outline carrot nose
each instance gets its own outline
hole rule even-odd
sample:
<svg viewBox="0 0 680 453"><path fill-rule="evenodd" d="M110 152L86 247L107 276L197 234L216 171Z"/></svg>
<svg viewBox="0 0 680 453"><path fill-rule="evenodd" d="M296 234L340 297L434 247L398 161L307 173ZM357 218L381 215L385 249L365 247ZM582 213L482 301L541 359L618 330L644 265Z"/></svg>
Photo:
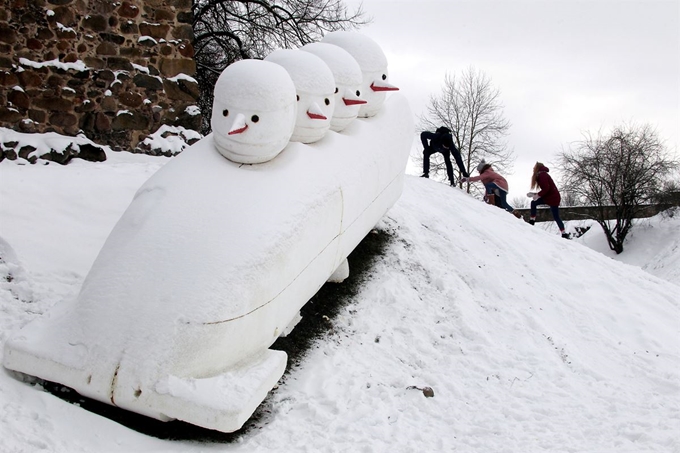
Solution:
<svg viewBox="0 0 680 453"><path fill-rule="evenodd" d="M384 91L395 91L399 90L399 88L386 82L382 81L378 82L373 82L370 87L373 91L379 92Z"/></svg>
<svg viewBox="0 0 680 453"><path fill-rule="evenodd" d="M234 120L231 128L228 133L228 135L233 135L243 133L248 127L245 121L245 116L239 113Z"/></svg>

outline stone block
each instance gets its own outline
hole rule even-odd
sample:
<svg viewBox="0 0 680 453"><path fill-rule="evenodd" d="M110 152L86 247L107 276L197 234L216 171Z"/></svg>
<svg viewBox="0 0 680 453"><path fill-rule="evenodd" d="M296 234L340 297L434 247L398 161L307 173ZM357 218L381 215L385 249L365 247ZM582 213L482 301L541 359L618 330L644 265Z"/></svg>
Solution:
<svg viewBox="0 0 680 453"><path fill-rule="evenodd" d="M29 109L28 114L28 115L30 119L39 123L44 124L46 120L47 117L45 111L36 109Z"/></svg>
<svg viewBox="0 0 680 453"><path fill-rule="evenodd" d="M149 36L157 40L160 39L167 39L168 35L170 31L170 26L166 24L161 24L143 23L139 25L139 30L141 35L145 36Z"/></svg>
<svg viewBox="0 0 680 453"><path fill-rule="evenodd" d="M51 114L49 118L49 122L52 126L62 128L70 127L74 126L78 123L76 115L72 113L62 112L56 112Z"/></svg>
<svg viewBox="0 0 680 453"><path fill-rule="evenodd" d="M50 29L46 27L39 27L36 33L36 38L41 41L44 42L54 38L55 37L54 32Z"/></svg>
<svg viewBox="0 0 680 453"><path fill-rule="evenodd" d="M16 90L12 90L8 95L8 100L15 106L21 110L26 111L30 106L30 100L28 96L24 91Z"/></svg>
<svg viewBox="0 0 680 453"><path fill-rule="evenodd" d="M114 112L118 110L118 104L116 100L116 99L111 96L105 96L102 100L100 104L101 107L103 111L108 112Z"/></svg>
<svg viewBox="0 0 680 453"><path fill-rule="evenodd" d="M174 77L180 74L185 74L191 76L196 73L196 63L193 59L171 58L162 58L159 63L159 69L162 75L166 77Z"/></svg>
<svg viewBox="0 0 680 453"><path fill-rule="evenodd" d="M128 18L134 18L138 16L140 12L139 8L133 4L128 1L124 1L118 9L118 13L121 17Z"/></svg>
<svg viewBox="0 0 680 453"><path fill-rule="evenodd" d="M154 10L154 20L161 22L161 21L170 22L174 22L175 20L175 13L169 10L161 8Z"/></svg>
<svg viewBox="0 0 680 453"><path fill-rule="evenodd" d="M73 40L77 39L77 34L75 30L68 28L58 28L55 33L57 37L57 38L65 40Z"/></svg>
<svg viewBox="0 0 680 453"><path fill-rule="evenodd" d="M141 113L135 112L129 112L117 115L113 120L111 125L113 130L147 130L149 126L149 118Z"/></svg>
<svg viewBox="0 0 680 453"><path fill-rule="evenodd" d="M120 46L121 45L125 43L125 38L122 36L118 34L112 33L100 33L99 35L103 41L112 43Z"/></svg>
<svg viewBox="0 0 680 453"><path fill-rule="evenodd" d="M83 60L86 65L90 68L95 69L103 69L106 67L106 63L103 59L96 57L88 56L83 58Z"/></svg>
<svg viewBox="0 0 680 453"><path fill-rule="evenodd" d="M77 23L75 15L75 12L72 8L64 6L60 6L51 10L55 13L53 17L57 23L58 22L67 27L76 27Z"/></svg>
<svg viewBox="0 0 680 453"><path fill-rule="evenodd" d="M125 21L121 23L120 28L119 27L120 32L126 35L131 35L138 34L139 32L139 28L137 24L133 22Z"/></svg>
<svg viewBox="0 0 680 453"><path fill-rule="evenodd" d="M30 145L25 145L19 149L18 156L29 161L29 162L33 164L37 161L37 157L35 156L30 156L30 154L36 150L36 148Z"/></svg>
<svg viewBox="0 0 680 453"><path fill-rule="evenodd" d="M118 46L110 42L103 42L97 46L96 50L97 56L114 56L118 54Z"/></svg>
<svg viewBox="0 0 680 453"><path fill-rule="evenodd" d="M26 47L31 50L41 50L44 46L42 41L36 38L28 38L26 41Z"/></svg>
<svg viewBox="0 0 680 453"><path fill-rule="evenodd" d="M139 93L129 92L124 92L119 95L118 98L121 103L127 107L133 108L137 108L141 106L143 102L143 97Z"/></svg>
<svg viewBox="0 0 680 453"><path fill-rule="evenodd" d="M193 27L189 24L180 24L172 29L172 36L177 39L180 39L189 41L193 41L194 37Z"/></svg>
<svg viewBox="0 0 680 453"><path fill-rule="evenodd" d="M93 15L89 15L84 18L81 23L84 28L91 30L95 32L102 32L108 29L108 22L106 17L102 15L97 14Z"/></svg>
<svg viewBox="0 0 680 453"><path fill-rule="evenodd" d="M15 30L10 27L6 24L0 24L0 42L11 44L15 43L17 40L17 36Z"/></svg>
<svg viewBox="0 0 680 453"><path fill-rule="evenodd" d="M106 65L110 69L114 71L122 70L126 71L130 71L135 70L129 60L125 58L115 57L108 57Z"/></svg>
<svg viewBox="0 0 680 453"><path fill-rule="evenodd" d="M11 87L13 87L19 84L19 80L16 74L14 73L9 72L5 71L0 71L0 86Z"/></svg>
<svg viewBox="0 0 680 453"><path fill-rule="evenodd" d="M16 123L22 119L23 119L23 115L15 109L10 109L6 107L0 107L0 122L7 123Z"/></svg>
<svg viewBox="0 0 680 453"><path fill-rule="evenodd" d="M46 74L42 73L30 69L21 72L18 74L18 78L21 85L26 88L33 87L38 87L42 85L44 78Z"/></svg>
<svg viewBox="0 0 680 453"><path fill-rule="evenodd" d="M164 89L169 99L192 102L197 100L200 94L200 91L197 83L182 79L175 81L165 79L164 82Z"/></svg>
<svg viewBox="0 0 680 453"><path fill-rule="evenodd" d="M137 74L133 79L133 83L138 87L153 90L163 90L163 82L157 77L152 76L144 74Z"/></svg>
<svg viewBox="0 0 680 453"><path fill-rule="evenodd" d="M101 162L106 161L106 154L103 148L90 144L84 144L79 146L79 151L77 157L84 160L94 162Z"/></svg>

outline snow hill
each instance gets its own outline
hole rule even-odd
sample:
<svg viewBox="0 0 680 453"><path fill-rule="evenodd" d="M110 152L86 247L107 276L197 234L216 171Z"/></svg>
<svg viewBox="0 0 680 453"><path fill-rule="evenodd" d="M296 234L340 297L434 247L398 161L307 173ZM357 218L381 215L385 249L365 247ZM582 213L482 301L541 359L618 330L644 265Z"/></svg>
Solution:
<svg viewBox="0 0 680 453"><path fill-rule="evenodd" d="M69 403L22 381L20 376L0 368L0 452L180 451L279 452L373 452L452 451L481 452L680 452L680 251L678 243L680 216L653 219L636 231L626 251L630 265L607 257L596 226L582 238L568 242L547 227L531 226L458 190L430 180L407 176L403 196L377 226L376 234L386 241L383 250L367 272L356 295L332 321L328 336L317 344L265 402L266 411L241 434L153 437ZM138 188L167 159L113 152L105 163L72 162L69 166L0 164L0 340L71 293L76 292L105 239Z"/></svg>

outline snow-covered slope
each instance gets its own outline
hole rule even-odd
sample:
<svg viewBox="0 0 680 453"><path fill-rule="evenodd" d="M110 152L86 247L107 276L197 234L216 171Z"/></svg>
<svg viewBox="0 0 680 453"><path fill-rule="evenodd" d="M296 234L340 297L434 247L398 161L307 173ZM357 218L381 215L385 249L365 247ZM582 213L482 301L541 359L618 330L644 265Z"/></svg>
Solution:
<svg viewBox="0 0 680 453"><path fill-rule="evenodd" d="M624 248L624 253L618 255L609 248L605 237L599 225L593 221L583 222L584 225L591 225L591 229L586 234L577 240L590 248L602 253L611 258L624 263L639 267L654 275L674 283L680 285L680 208L675 208L648 219L638 219L634 221L634 227L627 236Z"/></svg>
<svg viewBox="0 0 680 453"><path fill-rule="evenodd" d="M680 286L583 246L527 224L456 189L421 178L407 177L403 196L379 224L379 233L390 237L384 254L378 259L356 297L336 320L332 336L312 350L299 369L294 370L268 401L272 413L234 443L172 442L145 436L25 384L4 369L0 370L0 451L248 451L421 451L680 452ZM0 264L0 272L11 268L21 277L0 285L0 340L78 288L94 257L135 190L164 159L119 155L105 163L39 167L0 163L0 235L16 253ZM669 243L654 254L669 276L677 275L680 251ZM641 227L624 253L636 253L634 244L646 235ZM659 219L653 231L675 232ZM435 397L427 398L419 389L431 387ZM32 301L20 301L15 294L29 294Z"/></svg>

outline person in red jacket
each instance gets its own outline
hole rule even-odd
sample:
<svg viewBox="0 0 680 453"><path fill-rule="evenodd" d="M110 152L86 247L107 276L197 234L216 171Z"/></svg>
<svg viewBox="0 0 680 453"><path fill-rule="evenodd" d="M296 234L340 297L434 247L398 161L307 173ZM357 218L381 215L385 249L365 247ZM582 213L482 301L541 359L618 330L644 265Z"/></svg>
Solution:
<svg viewBox="0 0 680 453"><path fill-rule="evenodd" d="M527 195L532 198L530 209L530 224L534 225L536 217L538 205L548 205L555 221L559 227L562 237L568 239L569 235L565 232L565 228L559 214L559 207L561 200L561 196L552 178L548 173L549 169L537 161L533 168L533 173L531 181L531 190L541 189L537 192L529 192Z"/></svg>
<svg viewBox="0 0 680 453"><path fill-rule="evenodd" d="M478 164L477 169L479 176L462 178L461 181L470 183L480 181L485 185L487 197L492 194L498 196L500 201L500 206L513 214L514 208L507 203L508 184L506 179L495 171L493 169L491 164L486 163L483 158L482 161Z"/></svg>

